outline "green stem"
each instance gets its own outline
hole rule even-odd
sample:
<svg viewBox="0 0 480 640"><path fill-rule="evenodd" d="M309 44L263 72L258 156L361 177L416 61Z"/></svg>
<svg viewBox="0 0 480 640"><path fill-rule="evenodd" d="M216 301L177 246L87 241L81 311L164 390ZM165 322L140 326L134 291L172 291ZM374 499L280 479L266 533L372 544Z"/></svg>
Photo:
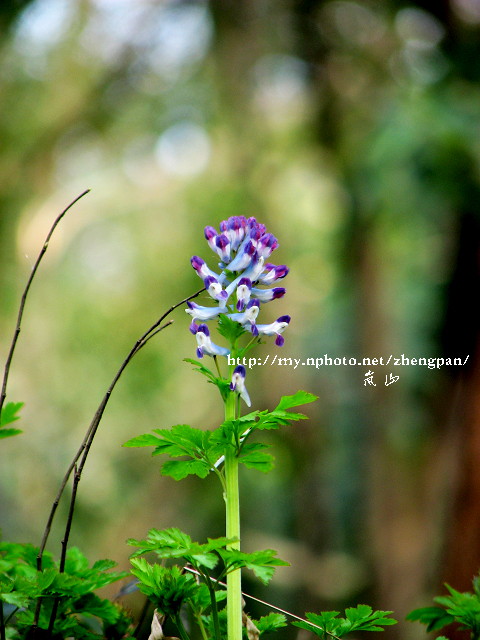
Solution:
<svg viewBox="0 0 480 640"><path fill-rule="evenodd" d="M226 492L225 496L226 506L226 537L231 538L236 538L238 541L230 545L231 549L240 549L240 515L238 465L238 459L234 446L226 448L225 459L225 470ZM242 640L242 612L241 579L240 569L236 569L227 575L227 634L228 640ZM225 402L225 420L235 420L235 394L231 393Z"/></svg>
<svg viewBox="0 0 480 640"><path fill-rule="evenodd" d="M181 640L190 640L189 636L182 622L181 618L180 613L176 614L173 619L181 638Z"/></svg>
<svg viewBox="0 0 480 640"><path fill-rule="evenodd" d="M203 623L202 617L200 613L199 613L194 614L194 615L201 633L202 639L205 640L209 640L206 631L205 627Z"/></svg>
<svg viewBox="0 0 480 640"><path fill-rule="evenodd" d="M221 640L221 634L219 621L218 614L218 610L215 591L215 588L208 574L203 574L205 575L206 583L210 595L212 611L212 617L214 628L215 640Z"/></svg>

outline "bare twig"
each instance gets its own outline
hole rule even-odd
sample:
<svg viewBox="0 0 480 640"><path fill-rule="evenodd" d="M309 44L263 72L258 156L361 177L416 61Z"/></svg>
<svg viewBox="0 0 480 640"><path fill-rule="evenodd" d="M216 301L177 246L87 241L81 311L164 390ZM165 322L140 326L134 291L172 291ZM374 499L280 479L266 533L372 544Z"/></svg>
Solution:
<svg viewBox="0 0 480 640"><path fill-rule="evenodd" d="M111 395L124 370L133 358L146 344L154 336L172 323L172 320L162 324L166 317L171 314L174 310L188 301L198 296L205 289L203 288L185 298L168 309L135 343L115 375L102 400L87 430L83 440L68 468L61 482L58 492L52 505L44 531L37 558L37 568L40 572L42 568L43 556L54 518L61 498L72 473L76 469L74 477L74 484L64 538L62 542L62 556L60 564L60 571L64 570L65 557L75 505L77 489L86 460L96 433ZM39 598L37 605L33 626L37 628L40 612L41 602ZM54 621L54 610L49 624L52 626Z"/></svg>
<svg viewBox="0 0 480 640"><path fill-rule="evenodd" d="M9 374L14 353L21 329L21 325L27 297L32 283L41 262L47 250L49 242L55 230L59 223L68 211L83 197L91 190L87 189L78 196L58 215L46 237L45 241L33 267L22 295L17 317L16 325L13 337L7 357L5 366L0 398L0 414L4 404Z"/></svg>

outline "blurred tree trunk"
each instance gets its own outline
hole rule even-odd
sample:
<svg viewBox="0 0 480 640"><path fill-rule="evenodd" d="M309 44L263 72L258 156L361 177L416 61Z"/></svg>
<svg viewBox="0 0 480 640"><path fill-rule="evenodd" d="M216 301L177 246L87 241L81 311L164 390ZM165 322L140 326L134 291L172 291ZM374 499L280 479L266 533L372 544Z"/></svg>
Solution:
<svg viewBox="0 0 480 640"><path fill-rule="evenodd" d="M444 558L440 582L447 582L459 591L472 591L472 577L478 575L480 568L480 308L475 298L480 288L480 218L478 214L480 206L480 189L473 184L466 195L458 240L456 267L449 287L447 312L443 335L445 354L469 359L466 367L452 367L452 382L461 388L456 414L455 427L457 431L456 447L452 452L456 461L451 505L446 520ZM469 634L451 629L449 637L457 639L467 638Z"/></svg>

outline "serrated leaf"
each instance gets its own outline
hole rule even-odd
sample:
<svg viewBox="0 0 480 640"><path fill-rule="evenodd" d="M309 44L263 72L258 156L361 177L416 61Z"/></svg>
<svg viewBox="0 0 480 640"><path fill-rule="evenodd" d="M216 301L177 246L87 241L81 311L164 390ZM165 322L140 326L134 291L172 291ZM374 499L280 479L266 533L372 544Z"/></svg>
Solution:
<svg viewBox="0 0 480 640"><path fill-rule="evenodd" d="M418 621L423 624L425 624L427 628L427 632L439 630L445 626L450 624L454 621L454 617L447 613L440 607L426 607L420 608L411 611L405 618L410 621Z"/></svg>
<svg viewBox="0 0 480 640"><path fill-rule="evenodd" d="M217 551L225 563L227 573L236 569L244 567L253 571L260 580L266 584L270 581L274 574L276 568L280 566L289 566L289 563L282 560L276 557L277 551L269 549L250 553L246 553L233 549Z"/></svg>
<svg viewBox="0 0 480 640"><path fill-rule="evenodd" d="M8 402L3 406L0 416L0 428L11 423L21 418L17 414L24 405L23 402L16 403L12 402Z"/></svg>
<svg viewBox="0 0 480 640"><path fill-rule="evenodd" d="M295 394L287 396L283 396L280 401L276 409L279 410L286 410L290 408L306 404L313 402L318 399L318 396L302 390L298 390Z"/></svg>
<svg viewBox="0 0 480 640"><path fill-rule="evenodd" d="M218 318L218 324L217 329L219 334L226 338L229 343L233 344L237 341L239 337L243 335L246 331L243 326L239 323L229 318L224 314L220 314Z"/></svg>
<svg viewBox="0 0 480 640"><path fill-rule="evenodd" d="M189 475L196 475L203 479L210 473L210 466L202 461L194 460L186 460L184 461L168 461L163 464L161 471L162 475L173 477L176 481L183 479Z"/></svg>
<svg viewBox="0 0 480 640"><path fill-rule="evenodd" d="M242 452L238 459L240 463L244 465L248 468L256 469L265 473L270 471L274 465L274 458L270 453L265 453L265 450L270 446L262 443L248 443L243 445L241 450Z"/></svg>
<svg viewBox="0 0 480 640"><path fill-rule="evenodd" d="M151 434L144 434L133 438L129 440L122 445L124 447L136 447L157 446L159 443L159 438Z"/></svg>
<svg viewBox="0 0 480 640"><path fill-rule="evenodd" d="M193 365L197 371L211 380L214 380L218 377L202 363L196 360L188 358L185 358L184 361L189 363Z"/></svg>
<svg viewBox="0 0 480 640"><path fill-rule="evenodd" d="M283 627L287 626L287 622L286 618L283 614L275 613L271 613L267 615L262 617L258 620L254 621L256 626L260 632L260 634L271 632Z"/></svg>
<svg viewBox="0 0 480 640"><path fill-rule="evenodd" d="M27 608L30 602L30 597L24 593L13 591L15 592L4 593L0 593L0 601L14 606L20 608Z"/></svg>

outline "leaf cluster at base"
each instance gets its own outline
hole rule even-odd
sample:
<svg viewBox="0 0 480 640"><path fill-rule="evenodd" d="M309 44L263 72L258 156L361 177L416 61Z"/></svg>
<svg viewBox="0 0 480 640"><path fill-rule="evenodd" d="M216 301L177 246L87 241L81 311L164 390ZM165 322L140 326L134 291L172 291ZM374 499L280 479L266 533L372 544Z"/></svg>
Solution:
<svg viewBox="0 0 480 640"><path fill-rule="evenodd" d="M67 552L65 566L62 572L50 553L44 552L42 570L37 570L37 557L40 549L28 544L0 542L0 604L4 603L8 618L6 629L7 637L11 640L25 640L34 622L37 602L42 601L38 625L41 630L48 630L50 623L50 616L56 600L58 609L51 637L60 639L73 637L79 640L92 640L100 638L129 638L128 631L132 623L131 619L121 607L96 595L94 591L128 576L128 572L110 572L116 563L110 560L103 560L96 562L90 568L88 561L78 548L72 547Z"/></svg>

